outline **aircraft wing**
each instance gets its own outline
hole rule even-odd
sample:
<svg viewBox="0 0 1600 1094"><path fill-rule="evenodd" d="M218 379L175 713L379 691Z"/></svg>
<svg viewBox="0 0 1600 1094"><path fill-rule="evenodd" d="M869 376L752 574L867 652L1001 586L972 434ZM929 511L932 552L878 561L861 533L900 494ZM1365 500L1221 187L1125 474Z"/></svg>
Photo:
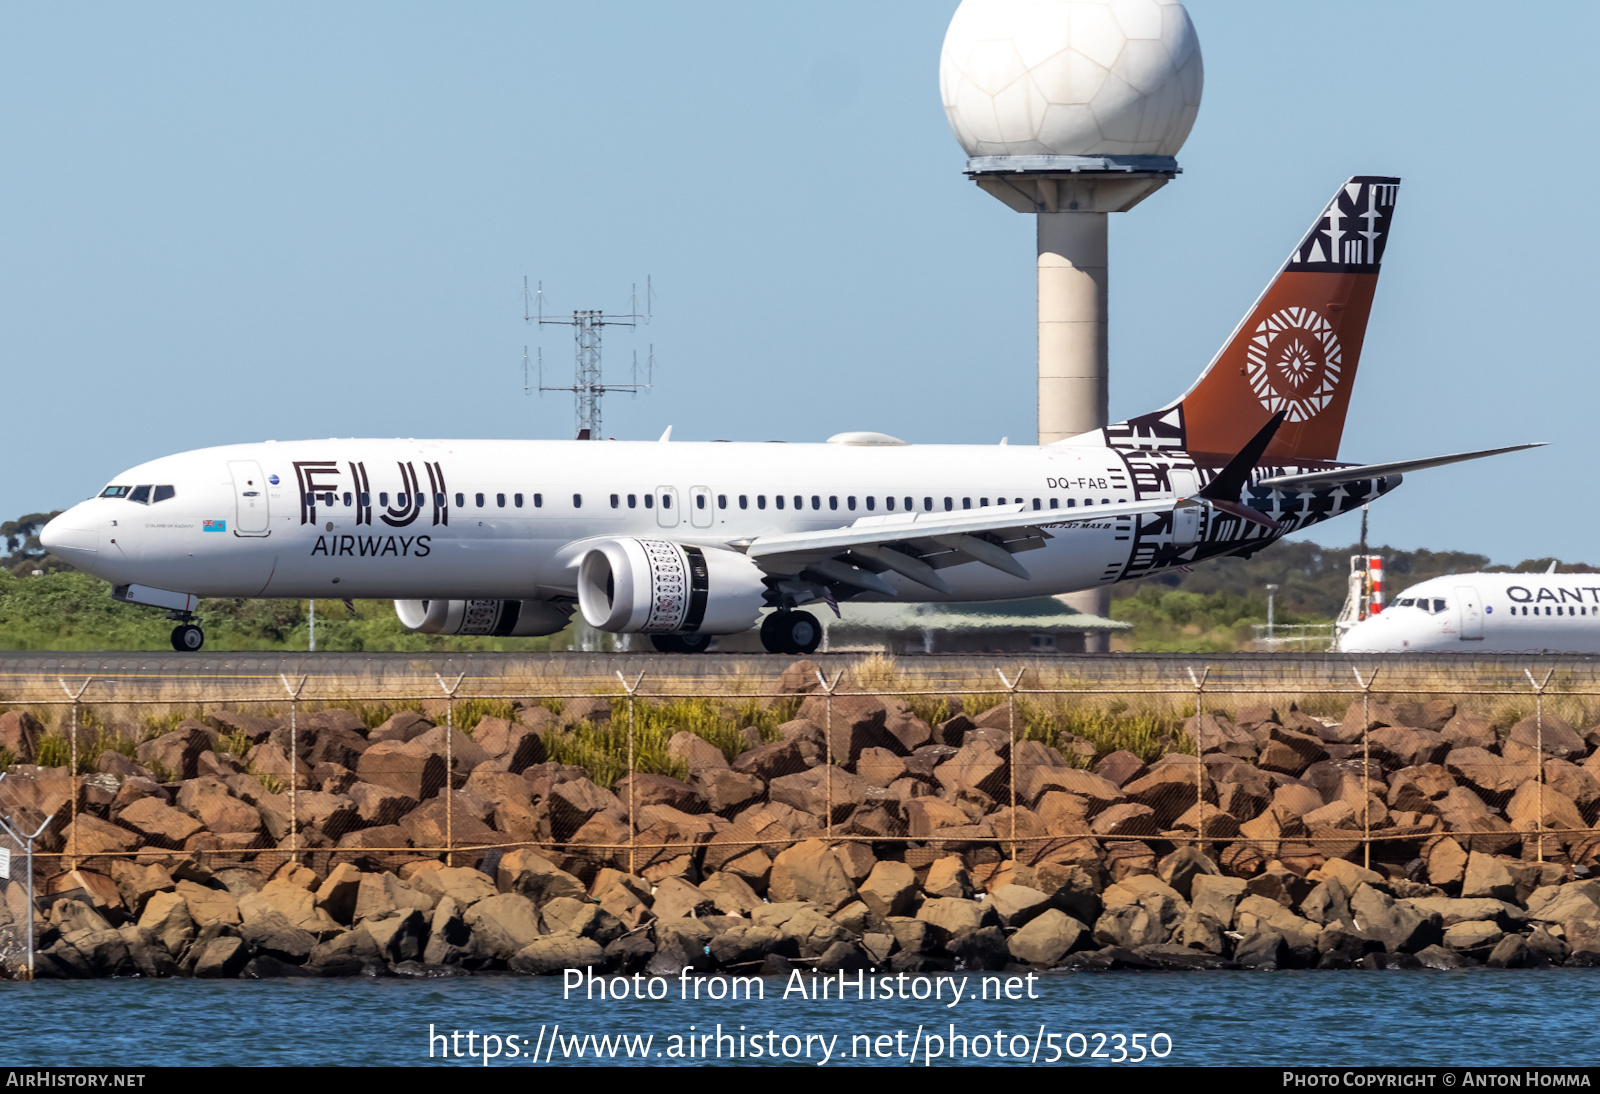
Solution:
<svg viewBox="0 0 1600 1094"><path fill-rule="evenodd" d="M1096 506L1077 510L1034 510L1023 504L988 507L975 511L890 514L864 517L844 527L807 532L769 535L734 545L770 574L797 575L806 571L827 583L840 583L891 596L897 591L879 576L887 570L946 595L952 591L936 571L959 563L979 562L1027 581L1030 576L1014 554L1042 546L1053 527L1170 511L1179 503L1169 498L1147 502Z"/></svg>
<svg viewBox="0 0 1600 1094"><path fill-rule="evenodd" d="M1324 471L1270 477L1251 484L1257 487L1278 488L1305 486L1326 486L1366 480L1388 475L1406 473L1516 451L1543 446L1544 441L1486 450L1421 459L1336 468Z"/></svg>

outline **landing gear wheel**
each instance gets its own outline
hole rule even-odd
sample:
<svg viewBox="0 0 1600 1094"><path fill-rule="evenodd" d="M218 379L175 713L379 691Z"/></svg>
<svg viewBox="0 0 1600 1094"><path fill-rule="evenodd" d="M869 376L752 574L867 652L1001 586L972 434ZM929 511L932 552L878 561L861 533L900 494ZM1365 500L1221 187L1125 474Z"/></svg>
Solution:
<svg viewBox="0 0 1600 1094"><path fill-rule="evenodd" d="M173 629L171 633L171 643L174 649L179 652L196 652L202 648L204 641L203 631L199 626L192 624L181 624Z"/></svg>
<svg viewBox="0 0 1600 1094"><path fill-rule="evenodd" d="M658 652L667 653L703 653L708 650L711 640L711 636L695 633L683 633L681 634L659 634L651 635L651 643Z"/></svg>
<svg viewBox="0 0 1600 1094"><path fill-rule="evenodd" d="M761 626L760 635L764 647L771 653L794 654L810 654L819 647L822 636L822 629L816 618L808 612L798 611L780 611L770 614Z"/></svg>

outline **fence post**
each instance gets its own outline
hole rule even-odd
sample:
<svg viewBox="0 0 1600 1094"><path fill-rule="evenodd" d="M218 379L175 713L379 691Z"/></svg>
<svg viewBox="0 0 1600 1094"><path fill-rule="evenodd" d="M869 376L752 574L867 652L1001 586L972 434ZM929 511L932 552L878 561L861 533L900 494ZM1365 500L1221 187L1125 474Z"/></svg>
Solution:
<svg viewBox="0 0 1600 1094"><path fill-rule="evenodd" d="M826 810L825 831L826 837L831 841L833 822L833 747L832 720L834 692L843 674L843 669L836 672L831 684L826 678L820 669L815 673L825 693L825 794Z"/></svg>
<svg viewBox="0 0 1600 1094"><path fill-rule="evenodd" d="M453 685L447 685L440 674L436 672L436 679L445 694L447 703L446 746L446 772L444 788L445 817L446 825L446 867L453 866L453 813L452 804L453 776L453 699L464 678L464 672L459 674L457 679Z"/></svg>
<svg viewBox="0 0 1600 1094"><path fill-rule="evenodd" d="M1554 669L1547 671L1543 681L1536 681L1530 670L1525 668L1525 673L1534 689L1536 697L1536 753L1535 758L1537 785L1536 802L1537 863L1543 864L1543 789L1544 785L1543 770L1542 729L1542 695L1553 675Z"/></svg>
<svg viewBox="0 0 1600 1094"><path fill-rule="evenodd" d="M1368 678L1363 682L1359 670L1352 667L1353 674L1362 689L1363 703L1363 759L1362 778L1363 800L1363 846L1364 856L1363 867L1370 870L1370 804L1371 800L1370 779L1370 691L1379 669L1374 668Z"/></svg>
<svg viewBox="0 0 1600 1094"><path fill-rule="evenodd" d="M628 870L629 874L636 874L636 803L635 754L635 695L642 682L644 671L639 672L631 686L621 672L617 670L616 674L627 694L628 723L627 728L627 759L629 790L628 813L629 819Z"/></svg>
<svg viewBox="0 0 1600 1094"><path fill-rule="evenodd" d="M1196 720L1197 726L1193 742L1196 749L1196 799L1197 833L1196 849L1205 854L1204 837L1203 785L1205 771L1199 739L1199 720L1203 712L1204 687L1209 675L1211 666L1207 665L1201 674L1197 677L1192 666L1187 669L1196 693Z"/></svg>
<svg viewBox="0 0 1600 1094"><path fill-rule="evenodd" d="M280 674L280 680L291 698L291 715L289 760L290 764L288 789L290 801L290 853L292 862L298 863L297 765L298 746L297 735L297 702L308 676L302 675L298 683L291 687L285 674Z"/></svg>
<svg viewBox="0 0 1600 1094"><path fill-rule="evenodd" d="M77 803L81 793L81 776L79 772L77 733L78 727L78 701L91 682L93 677L87 677L75 693L59 676L58 683L71 701L69 741L70 745L70 770L72 781L72 797L69 822L70 838L68 852L72 870L79 868L76 848L77 834Z"/></svg>
<svg viewBox="0 0 1600 1094"><path fill-rule="evenodd" d="M995 669L1003 685L1007 690L1009 747L1009 792L1011 811L1011 830L1010 834L1011 856L1014 870L1017 858L1017 845L1016 748L1017 742L1015 722L1015 691L1026 671L1025 667L1019 669L1014 680L1007 681L1002 670Z"/></svg>

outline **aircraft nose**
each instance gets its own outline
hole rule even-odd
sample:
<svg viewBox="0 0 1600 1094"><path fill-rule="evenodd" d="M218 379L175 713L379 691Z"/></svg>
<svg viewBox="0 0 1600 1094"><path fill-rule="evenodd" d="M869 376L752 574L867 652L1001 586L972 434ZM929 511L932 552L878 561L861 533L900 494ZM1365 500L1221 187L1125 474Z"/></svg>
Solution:
<svg viewBox="0 0 1600 1094"><path fill-rule="evenodd" d="M98 522L85 512L86 506L80 504L52 519L40 532L40 544L49 551L68 563L97 555L99 536Z"/></svg>

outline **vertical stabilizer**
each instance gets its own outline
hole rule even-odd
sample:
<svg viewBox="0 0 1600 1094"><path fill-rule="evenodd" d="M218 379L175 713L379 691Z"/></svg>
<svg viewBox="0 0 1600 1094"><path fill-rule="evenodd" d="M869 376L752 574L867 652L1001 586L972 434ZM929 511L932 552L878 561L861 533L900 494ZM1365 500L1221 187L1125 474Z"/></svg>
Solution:
<svg viewBox="0 0 1600 1094"><path fill-rule="evenodd" d="M1279 411L1285 418L1264 458L1275 463L1336 459L1399 185L1397 177L1356 176L1343 184L1195 385L1179 400L1156 412L1107 428L1107 440L1112 444L1137 447L1176 444L1192 453L1236 454Z"/></svg>

